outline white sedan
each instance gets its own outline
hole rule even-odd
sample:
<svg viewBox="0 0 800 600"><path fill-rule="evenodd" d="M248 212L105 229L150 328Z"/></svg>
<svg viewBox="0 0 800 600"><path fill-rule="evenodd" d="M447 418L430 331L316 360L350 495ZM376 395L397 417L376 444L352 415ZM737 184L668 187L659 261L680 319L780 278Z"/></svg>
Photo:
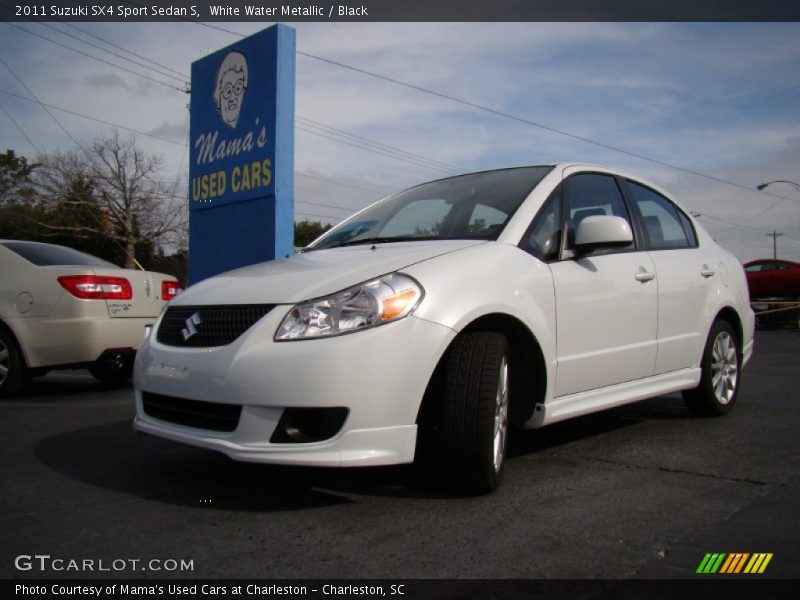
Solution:
<svg viewBox="0 0 800 600"><path fill-rule="evenodd" d="M693 414L722 415L736 402L741 369L752 354L754 321L742 266L662 190L635 177L593 166L563 164L488 171L443 179L414 187L366 208L323 235L297 256L230 271L195 285L170 304L135 359L136 430L221 452L237 460L300 465L353 466L410 463L422 452L436 461L445 480L454 487L477 493L493 490L501 481L510 427L536 428L584 414L680 390Z"/></svg>
<svg viewBox="0 0 800 600"><path fill-rule="evenodd" d="M167 275L151 272L121 269L103 259L66 247L52 244L12 240L0 240L0 392L0 398L18 392L28 376L46 373L49 369L87 367L96 378L108 382L121 382L131 378L135 351L145 337L146 327L152 326L165 304L179 292L178 281Z"/></svg>

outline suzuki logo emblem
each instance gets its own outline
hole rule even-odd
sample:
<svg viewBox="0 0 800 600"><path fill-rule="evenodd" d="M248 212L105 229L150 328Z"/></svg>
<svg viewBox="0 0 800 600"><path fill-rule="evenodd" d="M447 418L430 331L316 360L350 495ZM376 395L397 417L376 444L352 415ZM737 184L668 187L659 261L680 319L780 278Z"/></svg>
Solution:
<svg viewBox="0 0 800 600"><path fill-rule="evenodd" d="M202 323L201 317L198 312L196 312L186 319L186 327L182 330L182 334L185 341L198 333L196 327L198 325Z"/></svg>

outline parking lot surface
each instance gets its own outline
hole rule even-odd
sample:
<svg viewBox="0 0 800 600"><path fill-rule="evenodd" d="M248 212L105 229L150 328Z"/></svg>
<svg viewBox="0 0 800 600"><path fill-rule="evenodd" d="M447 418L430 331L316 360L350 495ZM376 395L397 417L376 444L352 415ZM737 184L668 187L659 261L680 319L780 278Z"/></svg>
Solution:
<svg viewBox="0 0 800 600"><path fill-rule="evenodd" d="M679 396L661 397L514 436L503 486L489 497L450 496L410 467L348 470L305 469L234 463L222 455L132 433L133 393L130 387L106 388L83 372L54 373L36 381L26 396L0 402L0 464L4 492L0 498L0 577L93 577L124 576L217 578L649 578L692 577L706 552L774 553L764 577L800 577L800 518L796 509L800 495L800 406L797 385L800 380L800 332L758 331L754 358L746 370L736 407L721 419L692 418ZM141 559L136 568L110 572L19 571L14 558L39 553L70 560ZM139 570L151 559L191 559L191 572Z"/></svg>

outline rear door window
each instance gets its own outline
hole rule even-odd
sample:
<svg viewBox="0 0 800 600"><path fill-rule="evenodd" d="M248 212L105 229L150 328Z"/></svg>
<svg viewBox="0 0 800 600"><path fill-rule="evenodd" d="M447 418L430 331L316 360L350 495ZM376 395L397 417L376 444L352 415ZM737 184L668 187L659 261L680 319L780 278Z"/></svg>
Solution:
<svg viewBox="0 0 800 600"><path fill-rule="evenodd" d="M649 244L650 249L671 249L684 248L696 246L696 241L691 223L685 215L681 218L682 214L672 202L660 194L638 183L628 180L628 185L641 214Z"/></svg>

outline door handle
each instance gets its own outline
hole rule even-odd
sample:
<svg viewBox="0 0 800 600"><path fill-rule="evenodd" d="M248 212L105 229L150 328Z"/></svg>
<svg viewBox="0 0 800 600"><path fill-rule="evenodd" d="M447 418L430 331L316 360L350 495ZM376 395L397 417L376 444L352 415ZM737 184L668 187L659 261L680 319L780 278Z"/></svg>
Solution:
<svg viewBox="0 0 800 600"><path fill-rule="evenodd" d="M653 280L656 276L655 272L651 272L647 271L644 267L640 267L638 271L635 275L636 280L643 283L649 281Z"/></svg>
<svg viewBox="0 0 800 600"><path fill-rule="evenodd" d="M702 269L700 273L704 278L708 278L713 276L716 272L716 268L710 267L706 264L704 264Z"/></svg>

